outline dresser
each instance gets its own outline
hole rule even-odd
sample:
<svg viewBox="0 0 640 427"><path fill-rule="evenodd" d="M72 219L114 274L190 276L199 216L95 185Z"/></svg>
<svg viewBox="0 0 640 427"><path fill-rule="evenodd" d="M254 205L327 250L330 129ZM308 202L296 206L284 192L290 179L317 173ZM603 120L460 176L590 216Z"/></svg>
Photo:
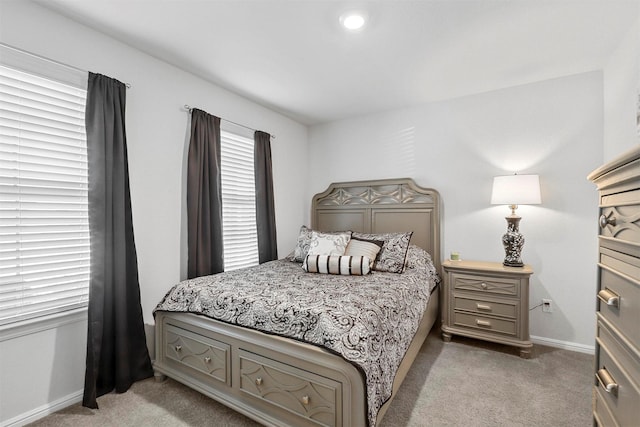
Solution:
<svg viewBox="0 0 640 427"><path fill-rule="evenodd" d="M594 424L601 426L640 426L640 145L624 155L600 167L587 177L597 185L599 199L598 226L599 234L598 267L598 282L594 297L596 304L596 353L593 395L593 408Z"/></svg>
<svg viewBox="0 0 640 427"><path fill-rule="evenodd" d="M528 265L521 267L506 267L502 263L459 260L455 261L447 260L443 262L444 286L442 310L442 336L444 341L450 341L453 334L520 347L520 357L529 358L532 344L529 338L529 279L533 271Z"/></svg>

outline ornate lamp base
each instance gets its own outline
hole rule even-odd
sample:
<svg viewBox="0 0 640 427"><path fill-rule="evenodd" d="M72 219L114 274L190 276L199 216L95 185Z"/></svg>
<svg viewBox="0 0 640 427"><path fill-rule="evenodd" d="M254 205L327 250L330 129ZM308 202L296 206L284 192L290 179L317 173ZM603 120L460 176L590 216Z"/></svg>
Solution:
<svg viewBox="0 0 640 427"><path fill-rule="evenodd" d="M524 242L524 236L519 233L519 224L521 217L514 214L504 218L507 220L508 226L507 232L502 236L502 241L506 254L503 265L511 267L522 267L524 265L521 259L521 253Z"/></svg>

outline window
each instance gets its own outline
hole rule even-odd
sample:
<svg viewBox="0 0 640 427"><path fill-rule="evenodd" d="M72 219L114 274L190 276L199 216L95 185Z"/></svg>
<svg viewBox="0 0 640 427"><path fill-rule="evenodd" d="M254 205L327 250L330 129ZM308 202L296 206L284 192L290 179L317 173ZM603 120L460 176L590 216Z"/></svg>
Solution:
<svg viewBox="0 0 640 427"><path fill-rule="evenodd" d="M239 130L232 131L221 129L221 178L223 213L223 229L224 267L225 271L233 270L259 264L257 235L255 189L254 160L254 139ZM231 125L225 125L227 129Z"/></svg>
<svg viewBox="0 0 640 427"><path fill-rule="evenodd" d="M0 46L7 54L0 65L0 326L87 306L90 260L88 213L87 154L84 115L86 99L86 89L67 82L81 79L77 76L67 80L47 78L8 66L5 60L20 55L5 46ZM44 66L38 66L39 74L53 68L59 73L64 66L23 53L27 63L47 62Z"/></svg>

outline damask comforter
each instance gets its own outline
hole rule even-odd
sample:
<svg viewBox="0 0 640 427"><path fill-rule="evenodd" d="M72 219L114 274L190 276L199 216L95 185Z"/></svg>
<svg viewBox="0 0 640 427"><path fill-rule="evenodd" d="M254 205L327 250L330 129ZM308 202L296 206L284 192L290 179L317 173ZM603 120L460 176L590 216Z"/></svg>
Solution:
<svg viewBox="0 0 640 427"><path fill-rule="evenodd" d="M429 255L421 249L412 245L407 256L407 267L402 274L373 272L365 276L342 276L308 273L301 268L301 264L287 260L274 261L254 267L183 281L172 288L154 310L195 313L225 322L321 346L340 355L360 369L366 380L369 425L374 426L379 408L391 397L395 374L416 332L432 292L439 280Z"/></svg>

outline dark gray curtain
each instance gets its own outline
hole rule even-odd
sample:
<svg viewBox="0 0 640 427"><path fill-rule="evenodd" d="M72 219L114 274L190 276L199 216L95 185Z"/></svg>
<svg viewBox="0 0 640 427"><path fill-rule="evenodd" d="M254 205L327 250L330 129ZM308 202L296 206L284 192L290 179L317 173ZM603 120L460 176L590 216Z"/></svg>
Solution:
<svg viewBox="0 0 640 427"><path fill-rule="evenodd" d="M86 365L83 407L98 408L96 398L114 390L119 393L127 391L133 382L152 376L153 372L146 344L138 278L137 259L133 229L129 185L125 122L126 87L123 83L102 75L89 73L86 112L89 196L89 220L91 255L91 267L88 312L88 327Z"/></svg>
<svg viewBox="0 0 640 427"><path fill-rule="evenodd" d="M222 272L224 268L223 253L222 207L221 184L220 118L216 117L198 109L193 109L191 115L191 136L188 155L187 195L188 243L188 278L202 276Z"/></svg>
<svg viewBox="0 0 640 427"><path fill-rule="evenodd" d="M272 167L270 139L270 134L260 131L255 131L254 136L254 156L256 203L256 213L259 259L259 263L263 263L269 261L277 259L277 242L275 218L274 199Z"/></svg>

